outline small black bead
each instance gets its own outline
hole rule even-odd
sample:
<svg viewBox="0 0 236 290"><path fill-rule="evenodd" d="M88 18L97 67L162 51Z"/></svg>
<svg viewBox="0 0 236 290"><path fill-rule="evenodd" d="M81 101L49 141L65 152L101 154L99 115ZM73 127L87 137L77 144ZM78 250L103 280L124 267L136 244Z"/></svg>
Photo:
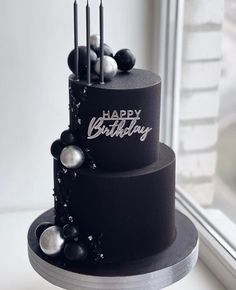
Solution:
<svg viewBox="0 0 236 290"><path fill-rule="evenodd" d="M66 225L67 225L68 221L68 219L64 216L62 216L59 218L60 224L62 227Z"/></svg>
<svg viewBox="0 0 236 290"><path fill-rule="evenodd" d="M57 140L54 142L53 143L51 146L51 153L56 160L59 160L60 156L61 153L64 147L64 146L61 141L62 140L57 139L59 140Z"/></svg>
<svg viewBox="0 0 236 290"><path fill-rule="evenodd" d="M134 66L136 61L136 59L133 53L128 49L122 49L116 53L115 57L114 57L117 63L119 71L120 70L126 72L130 71Z"/></svg>
<svg viewBox="0 0 236 290"><path fill-rule="evenodd" d="M80 46L79 49L79 72L81 80L86 78L87 68L87 50L86 46ZM72 50L68 57L68 63L70 70L74 73L75 73L74 62L75 50ZM90 50L91 66L91 70L93 70L97 57L96 53L91 49Z"/></svg>
<svg viewBox="0 0 236 290"><path fill-rule="evenodd" d="M73 145L75 142L75 137L73 133L69 130L64 131L61 135L61 142L66 145Z"/></svg>
<svg viewBox="0 0 236 290"><path fill-rule="evenodd" d="M87 249L84 244L72 242L71 243L67 243L64 248L64 252L66 259L68 259L70 261L82 261L86 259L87 257Z"/></svg>
<svg viewBox="0 0 236 290"><path fill-rule="evenodd" d="M65 238L68 239L73 239L78 237L79 235L79 230L77 226L67 224L67 226L66 224L63 228L63 233Z"/></svg>
<svg viewBox="0 0 236 290"><path fill-rule="evenodd" d="M112 48L108 45L104 43L104 56L108 56L113 57L113 52ZM100 48L95 48L94 50L96 53L99 58L100 56Z"/></svg>
<svg viewBox="0 0 236 290"><path fill-rule="evenodd" d="M35 229L35 234L38 239L39 239L43 232L48 228L52 226L53 226L53 224L49 222L45 222L37 226L36 231Z"/></svg>

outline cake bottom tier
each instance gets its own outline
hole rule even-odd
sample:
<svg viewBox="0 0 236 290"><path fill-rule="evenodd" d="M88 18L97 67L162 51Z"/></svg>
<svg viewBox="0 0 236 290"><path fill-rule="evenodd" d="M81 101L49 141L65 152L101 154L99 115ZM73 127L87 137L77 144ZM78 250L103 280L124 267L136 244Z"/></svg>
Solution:
<svg viewBox="0 0 236 290"><path fill-rule="evenodd" d="M35 234L38 225L44 222L54 222L54 210L52 209L44 213L33 222L28 233L28 252L30 261L35 270L48 281L58 286L68 289L104 289L110 290L113 289L143 289L147 290L156 289L161 289L179 280L189 273L196 263L198 256L198 233L195 227L189 219L181 213L176 210L176 230L177 234L175 240L170 247L156 255L143 259L125 263L103 264L97 264L86 262L77 265L68 263L62 256L56 257L49 257L42 253L39 247L37 238Z"/></svg>
<svg viewBox="0 0 236 290"><path fill-rule="evenodd" d="M55 175L55 189L56 201L55 206L56 224L62 226L67 223L72 223L78 226L82 235L86 238L90 237L99 239L99 250L102 255L102 263L107 263L122 262L140 259L157 254L169 246L174 242L176 236L175 225L175 156L173 151L165 145L161 143L160 150L159 161L142 169L124 172L114 173L103 172L96 170L81 168L77 170L68 171L64 169L60 162L56 161L54 165Z"/></svg>

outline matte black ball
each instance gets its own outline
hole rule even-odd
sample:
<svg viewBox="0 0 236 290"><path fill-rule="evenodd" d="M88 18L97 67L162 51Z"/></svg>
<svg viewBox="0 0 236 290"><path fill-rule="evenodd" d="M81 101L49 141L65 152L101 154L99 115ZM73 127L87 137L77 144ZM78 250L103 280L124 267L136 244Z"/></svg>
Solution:
<svg viewBox="0 0 236 290"><path fill-rule="evenodd" d="M46 222L39 224L36 229L35 232L36 237L39 239L43 232L48 228L52 226L53 226L53 224L49 222Z"/></svg>
<svg viewBox="0 0 236 290"><path fill-rule="evenodd" d="M87 257L87 249L84 244L72 242L71 243L67 243L64 248L64 253L67 260L72 261L84 261Z"/></svg>
<svg viewBox="0 0 236 290"><path fill-rule="evenodd" d="M75 137L73 133L69 130L64 131L61 135L61 142L66 145L71 145L75 143Z"/></svg>
<svg viewBox="0 0 236 290"><path fill-rule="evenodd" d="M51 146L51 153L56 160L59 160L61 153L65 146L62 144L61 140L57 139L59 140L54 141L52 145Z"/></svg>
<svg viewBox="0 0 236 290"><path fill-rule="evenodd" d="M61 216L59 220L60 221L60 225L63 227L64 226L68 223L68 220L65 216Z"/></svg>
<svg viewBox="0 0 236 290"><path fill-rule="evenodd" d="M108 56L113 57L113 52L112 48L108 45L104 43L104 56ZM100 56L100 47L96 47L98 48L94 48L94 50L99 58Z"/></svg>
<svg viewBox="0 0 236 290"><path fill-rule="evenodd" d="M79 235L79 230L77 226L67 224L67 226L66 224L63 228L63 234L66 239L70 239L77 238Z"/></svg>
<svg viewBox="0 0 236 290"><path fill-rule="evenodd" d="M80 78L83 79L86 77L87 69L87 50L86 46L80 46L79 49L79 70ZM75 50L73 50L69 55L68 59L68 63L70 70L74 73L75 73L74 60L75 54ZM95 52L91 49L90 48L91 66L91 70L93 70L94 65L97 59L97 56Z"/></svg>
<svg viewBox="0 0 236 290"><path fill-rule="evenodd" d="M128 49L122 49L116 53L115 57L114 57L117 63L119 71L120 70L126 72L130 71L134 66L136 61L136 59L133 53Z"/></svg>

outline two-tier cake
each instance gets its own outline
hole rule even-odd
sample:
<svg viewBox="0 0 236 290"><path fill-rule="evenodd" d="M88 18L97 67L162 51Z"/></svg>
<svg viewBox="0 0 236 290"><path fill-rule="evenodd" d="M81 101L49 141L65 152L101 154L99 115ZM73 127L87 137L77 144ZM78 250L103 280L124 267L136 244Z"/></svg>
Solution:
<svg viewBox="0 0 236 290"><path fill-rule="evenodd" d="M94 36L87 38L87 47L78 47L76 41L74 50L69 57L69 65L74 73L69 78L69 110L70 118L69 129L63 131L59 139L52 144L51 151L54 158L54 208L40 216L31 226L28 236L30 261L36 271L52 283L68 289L75 289L80 285L75 275L87 277L126 277L143 275L157 272L164 269L170 269L190 256L194 265L197 255L197 233L191 222L181 214L175 211L175 154L169 147L159 141L161 89L161 78L152 72L133 68L135 61L134 55L128 50L121 50L114 56L110 47L103 44L103 37ZM103 286L103 289L112 289L112 286ZM149 289L145 285L137 289ZM181 274L187 274L187 270Z"/></svg>

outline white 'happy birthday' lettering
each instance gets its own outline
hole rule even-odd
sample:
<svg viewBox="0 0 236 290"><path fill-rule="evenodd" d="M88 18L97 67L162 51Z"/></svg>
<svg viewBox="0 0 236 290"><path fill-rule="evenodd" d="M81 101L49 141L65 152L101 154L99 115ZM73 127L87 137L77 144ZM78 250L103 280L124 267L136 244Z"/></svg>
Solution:
<svg viewBox="0 0 236 290"><path fill-rule="evenodd" d="M114 110L113 112L107 111L103 111L102 116L98 118L94 117L91 120L88 129L88 139L94 139L100 136L100 135L104 135L111 138L116 137L124 138L126 136L131 136L136 133L141 135L140 139L142 142L146 139L148 134L152 129L152 128L139 125L137 123L140 118L141 110L122 110L118 111Z"/></svg>

